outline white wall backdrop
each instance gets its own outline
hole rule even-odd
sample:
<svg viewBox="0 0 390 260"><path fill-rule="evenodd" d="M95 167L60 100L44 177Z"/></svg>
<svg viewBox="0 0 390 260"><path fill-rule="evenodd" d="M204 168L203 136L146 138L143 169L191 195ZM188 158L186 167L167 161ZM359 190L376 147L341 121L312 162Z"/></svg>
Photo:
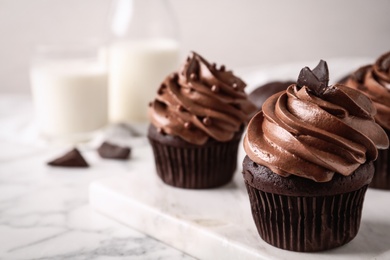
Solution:
<svg viewBox="0 0 390 260"><path fill-rule="evenodd" d="M295 1L287 0L169 0L175 11L180 26L183 57L190 50L195 50L211 61L225 64L232 69L244 67L274 65L281 63L342 57L375 57L384 52L390 50L390 0L370 0L333 0L321 1L299 0ZM81 38L103 38L107 25L107 14L111 0L0 0L0 92L14 92L29 93L28 69L31 56L35 45L43 43L58 43L66 41L75 41Z"/></svg>

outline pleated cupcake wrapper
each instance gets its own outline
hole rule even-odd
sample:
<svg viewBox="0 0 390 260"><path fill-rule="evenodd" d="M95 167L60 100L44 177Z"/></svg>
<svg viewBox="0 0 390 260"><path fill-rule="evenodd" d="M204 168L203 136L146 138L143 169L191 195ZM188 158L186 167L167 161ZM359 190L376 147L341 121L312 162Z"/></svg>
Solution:
<svg viewBox="0 0 390 260"><path fill-rule="evenodd" d="M385 150L379 150L378 157L376 161L374 163L375 171L373 179L370 185L370 187L374 188L390 190L390 154L389 149Z"/></svg>
<svg viewBox="0 0 390 260"><path fill-rule="evenodd" d="M306 197L298 197L281 195L264 192L252 187L246 181L246 186L250 199L252 214L259 234L264 241L276 247L288 250L302 252L310 252L326 250L340 246L345 244L354 238L358 232L360 224L362 208L367 185L358 190L352 192L330 196Z"/></svg>
<svg viewBox="0 0 390 260"><path fill-rule="evenodd" d="M149 138L154 154L157 173L164 182L172 186L184 188L197 189L201 189L217 187L228 183L232 178L236 168L238 147L240 139L233 140L229 142L216 142L209 146L177 147L164 144Z"/></svg>

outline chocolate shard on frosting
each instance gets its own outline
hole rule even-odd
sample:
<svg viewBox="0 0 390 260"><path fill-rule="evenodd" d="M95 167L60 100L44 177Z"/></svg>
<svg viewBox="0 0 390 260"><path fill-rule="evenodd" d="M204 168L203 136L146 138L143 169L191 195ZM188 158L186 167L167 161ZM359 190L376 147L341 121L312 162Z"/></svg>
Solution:
<svg viewBox="0 0 390 260"><path fill-rule="evenodd" d="M317 78L327 86L328 86L329 80L329 72L328 67L326 61L322 60L321 59L319 63L312 71Z"/></svg>
<svg viewBox="0 0 390 260"><path fill-rule="evenodd" d="M260 112L253 116L247 128L247 133L244 140L244 148L249 158L254 162L267 167L277 174L286 177L291 175L311 179L317 182L326 182L331 180L335 173L345 176L349 176L364 163L376 159L378 155L378 148L383 149L389 146L387 137L384 131L374 119L376 111L371 100L359 91L340 84L333 85L328 87L328 70L325 62L320 62L318 66L312 71L307 67L302 70L298 78L298 83L290 85L286 90L272 96L265 101Z"/></svg>
<svg viewBox="0 0 390 260"><path fill-rule="evenodd" d="M73 149L62 156L54 160L47 163L47 164L51 166L66 167L89 167L88 163L86 161L78 150L79 149L75 148Z"/></svg>
<svg viewBox="0 0 390 260"><path fill-rule="evenodd" d="M110 142L103 142L99 148L97 150L98 154L103 158L114 159L120 159L124 160L129 158L131 151L132 150L128 147L124 147L109 143Z"/></svg>
<svg viewBox="0 0 390 260"><path fill-rule="evenodd" d="M328 67L326 62L322 60L320 60L319 64L312 70L309 69L311 68L306 67L302 69L298 77L297 84L300 87L306 86L316 94L314 95L320 96L324 93L328 86L329 78L329 74Z"/></svg>

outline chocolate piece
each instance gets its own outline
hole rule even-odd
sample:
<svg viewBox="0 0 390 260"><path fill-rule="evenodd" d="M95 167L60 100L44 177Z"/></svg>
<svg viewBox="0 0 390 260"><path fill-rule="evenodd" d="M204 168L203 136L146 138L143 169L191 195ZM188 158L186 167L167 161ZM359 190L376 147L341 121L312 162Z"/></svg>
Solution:
<svg viewBox="0 0 390 260"><path fill-rule="evenodd" d="M312 70L309 69L311 68L306 67L302 69L298 77L297 84L300 87L307 86L309 89L313 91L315 95L320 96L324 93L328 86L329 79L329 75L327 63L325 61L321 60L317 66Z"/></svg>
<svg viewBox="0 0 390 260"><path fill-rule="evenodd" d="M316 92L323 92L321 97L310 94L311 90L306 84L300 88L293 84L288 87L286 91L278 93L270 97L264 102L261 112L253 116L247 128L246 136L243 143L247 155L255 162L269 167L275 173L285 177L295 175L319 182L330 182L336 173L345 176L351 175L353 171L366 161L375 160L379 149L385 149L389 146L386 133L374 119L375 110L371 100L361 92L343 85L334 85L325 89L321 89ZM300 75L307 79L314 79L316 83L321 83L323 87L327 80L325 63L319 63L324 68L315 71L317 76L308 69ZM318 77L323 81L319 82ZM321 156L318 156L320 150Z"/></svg>
<svg viewBox="0 0 390 260"><path fill-rule="evenodd" d="M249 94L248 99L255 104L258 109L259 110L260 110L265 100L272 95L281 91L282 91L286 90L289 85L296 83L293 81L273 81L258 87Z"/></svg>
<svg viewBox="0 0 390 260"><path fill-rule="evenodd" d="M54 160L47 163L47 164L51 166L68 167L89 167L88 163L85 160L77 148L74 148L74 149L70 151L62 156Z"/></svg>
<svg viewBox="0 0 390 260"><path fill-rule="evenodd" d="M123 147L106 142L103 142L101 146L97 149L98 153L102 158L115 159L119 159L124 160L129 158L131 151L132 150L128 147Z"/></svg>
<svg viewBox="0 0 390 260"><path fill-rule="evenodd" d="M325 86L328 86L329 80L329 72L328 67L326 62L322 60L320 60L319 64L312 70L313 74L317 77L319 81L324 83Z"/></svg>

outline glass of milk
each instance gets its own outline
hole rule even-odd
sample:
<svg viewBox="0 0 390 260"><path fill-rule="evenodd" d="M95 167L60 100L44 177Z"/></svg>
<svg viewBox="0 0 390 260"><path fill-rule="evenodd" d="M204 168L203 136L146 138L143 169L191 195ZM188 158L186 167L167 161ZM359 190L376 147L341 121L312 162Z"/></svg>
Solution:
<svg viewBox="0 0 390 260"><path fill-rule="evenodd" d="M111 41L108 53L109 101L109 120L113 123L129 123L146 122L148 118L147 114L149 102L155 98L157 90L165 77L177 69L180 54L177 24L174 18L173 13L168 1L164 0L116 0L111 19Z"/></svg>
<svg viewBox="0 0 390 260"><path fill-rule="evenodd" d="M107 71L106 60L104 56L104 49L101 49L94 45L85 44L76 44L78 45L56 46L42 46L38 47L32 62L30 73L31 87L35 110L36 119L39 125L40 133L50 140L62 140L74 142L89 140L95 132L107 125L108 119L108 106Z"/></svg>

